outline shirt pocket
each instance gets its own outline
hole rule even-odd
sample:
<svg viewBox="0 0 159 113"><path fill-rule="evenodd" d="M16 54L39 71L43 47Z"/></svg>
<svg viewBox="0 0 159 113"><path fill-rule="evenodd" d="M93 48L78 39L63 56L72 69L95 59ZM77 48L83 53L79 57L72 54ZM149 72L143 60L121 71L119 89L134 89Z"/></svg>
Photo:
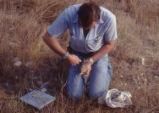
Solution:
<svg viewBox="0 0 159 113"><path fill-rule="evenodd" d="M98 36L93 40L97 43L100 42L102 40L103 36L104 35L100 35Z"/></svg>
<svg viewBox="0 0 159 113"><path fill-rule="evenodd" d="M96 50L100 49L103 44L103 35L99 35L97 36L93 39L91 39L87 40L87 46L86 44L87 50L94 52L92 51L98 51Z"/></svg>

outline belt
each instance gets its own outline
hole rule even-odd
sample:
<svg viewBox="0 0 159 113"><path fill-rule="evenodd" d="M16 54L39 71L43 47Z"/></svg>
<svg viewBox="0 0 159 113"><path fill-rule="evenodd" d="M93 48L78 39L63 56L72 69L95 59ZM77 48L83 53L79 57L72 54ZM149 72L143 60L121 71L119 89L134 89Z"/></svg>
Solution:
<svg viewBox="0 0 159 113"><path fill-rule="evenodd" d="M70 46L66 49L70 52L68 53L75 54L76 54L83 57L87 58L91 57L96 53L94 52L84 53L73 50Z"/></svg>

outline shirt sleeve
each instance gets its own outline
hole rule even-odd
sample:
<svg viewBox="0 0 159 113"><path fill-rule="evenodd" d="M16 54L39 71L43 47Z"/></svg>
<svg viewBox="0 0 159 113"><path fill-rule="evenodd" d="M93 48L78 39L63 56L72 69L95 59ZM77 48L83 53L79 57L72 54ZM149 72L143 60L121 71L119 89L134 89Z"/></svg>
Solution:
<svg viewBox="0 0 159 113"><path fill-rule="evenodd" d="M105 42L109 42L117 39L117 31L116 22L116 18L117 17L113 16L108 24L108 29L106 31L104 35L104 38Z"/></svg>
<svg viewBox="0 0 159 113"><path fill-rule="evenodd" d="M56 38L63 34L66 30L68 27L67 18L66 20L67 16L67 9L65 9L56 19L48 28L47 31L51 36Z"/></svg>

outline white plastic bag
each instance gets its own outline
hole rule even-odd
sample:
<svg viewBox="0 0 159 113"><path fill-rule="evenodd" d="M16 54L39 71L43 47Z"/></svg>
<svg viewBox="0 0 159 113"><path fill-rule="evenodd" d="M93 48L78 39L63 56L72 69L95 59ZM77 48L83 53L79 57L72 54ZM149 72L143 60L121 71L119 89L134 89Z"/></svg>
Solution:
<svg viewBox="0 0 159 113"><path fill-rule="evenodd" d="M107 105L108 106L112 108L116 108L118 107L122 108L126 106L124 105L130 105L132 104L131 97L131 93L127 91L120 91L117 89L110 89L112 90L108 90L108 92L105 92L102 96L98 98L98 103L101 104L106 103Z"/></svg>

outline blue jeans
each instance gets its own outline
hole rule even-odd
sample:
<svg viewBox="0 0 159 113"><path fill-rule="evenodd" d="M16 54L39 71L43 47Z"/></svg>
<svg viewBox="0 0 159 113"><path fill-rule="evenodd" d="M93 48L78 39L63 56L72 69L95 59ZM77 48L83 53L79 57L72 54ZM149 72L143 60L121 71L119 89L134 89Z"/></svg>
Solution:
<svg viewBox="0 0 159 113"><path fill-rule="evenodd" d="M110 64L108 62L108 55L105 55L105 56L96 61L92 66L92 69L89 75L88 88L88 93L91 98L97 98L103 94L104 92L108 90L110 81L112 76L112 68ZM67 90L70 97L71 98L79 99L82 95L84 91L86 85L83 78L80 74L80 64L79 64L75 66L71 66L70 65L68 78L67 83ZM85 58L78 55L77 56L82 60L86 59Z"/></svg>

